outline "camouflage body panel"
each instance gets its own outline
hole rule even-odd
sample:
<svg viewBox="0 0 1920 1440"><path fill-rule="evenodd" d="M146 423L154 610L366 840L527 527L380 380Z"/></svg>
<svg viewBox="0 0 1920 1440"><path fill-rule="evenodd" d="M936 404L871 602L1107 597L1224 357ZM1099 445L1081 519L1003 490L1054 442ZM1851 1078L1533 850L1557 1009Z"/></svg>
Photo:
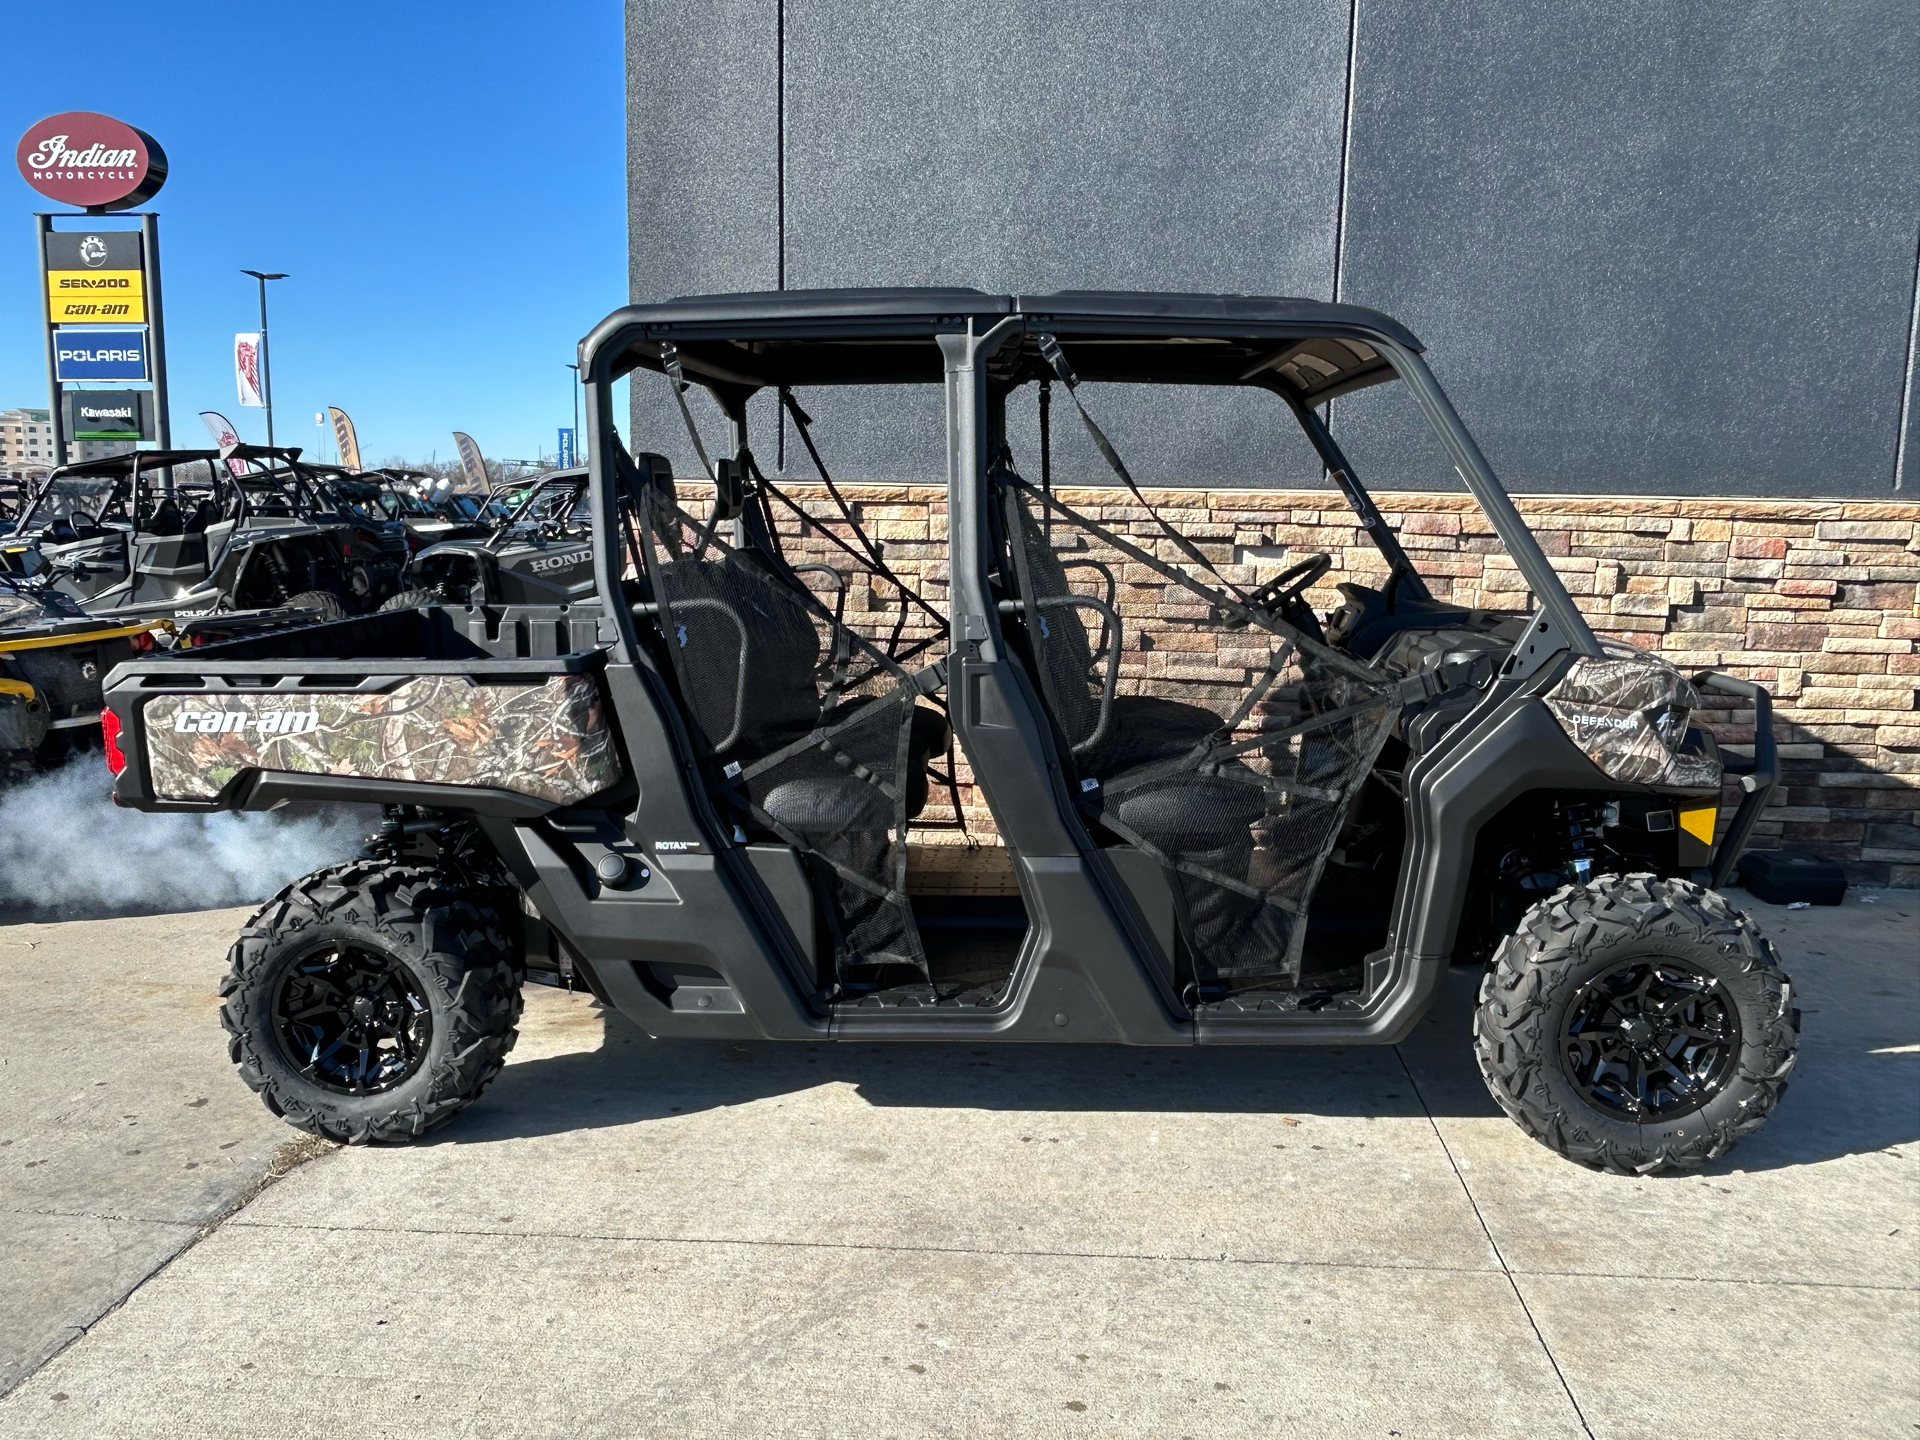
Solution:
<svg viewBox="0 0 1920 1440"><path fill-rule="evenodd" d="M1689 714L1700 702L1695 686L1674 667L1659 658L1618 644L1608 644L1606 658L1579 658L1544 698L1550 710L1574 743L1608 776L1622 782L1708 790L1720 787L1722 766L1714 755L1683 750Z"/></svg>
<svg viewBox="0 0 1920 1440"><path fill-rule="evenodd" d="M418 676L385 693L195 693L158 695L145 703L142 714L149 772L156 797L166 800L211 800L238 772L251 769L504 789L561 805L584 799L617 781L622 771L594 678L583 675L557 675L540 682L479 685L463 675Z"/></svg>

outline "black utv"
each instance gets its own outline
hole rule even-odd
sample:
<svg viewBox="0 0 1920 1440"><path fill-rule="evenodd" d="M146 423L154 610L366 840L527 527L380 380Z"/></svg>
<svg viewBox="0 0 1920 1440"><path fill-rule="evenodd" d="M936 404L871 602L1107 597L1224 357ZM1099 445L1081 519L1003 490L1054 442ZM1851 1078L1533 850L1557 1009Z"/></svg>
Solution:
<svg viewBox="0 0 1920 1440"><path fill-rule="evenodd" d="M361 516L403 537L409 559L431 545L447 540L485 538L496 528L480 515L478 503L470 509L453 503L454 496L433 497L438 477L426 472L394 467L352 473L338 467L316 466L312 469L326 473L332 489Z"/></svg>
<svg viewBox="0 0 1920 1440"><path fill-rule="evenodd" d="M591 549L592 507L587 494L589 474L582 468L551 472L532 481L522 500L497 527L476 523L422 548L408 567L404 590L383 608L396 609L446 603L482 607L562 606L594 595L596 583Z"/></svg>
<svg viewBox="0 0 1920 1440"><path fill-rule="evenodd" d="M400 527L362 517L291 449L241 446L227 450L137 451L62 467L49 477L0 546L0 570L13 575L42 578L97 615L166 616L290 607L332 618L374 606L395 592L407 555Z"/></svg>
<svg viewBox="0 0 1920 1440"><path fill-rule="evenodd" d="M1757 687L1599 640L1585 622L1400 324L1372 310L1303 300L1159 294L896 290L712 296L618 310L581 344L591 447L590 587L558 596L474 585L423 607L119 666L107 689L124 752L115 798L146 810L264 808L294 797L383 802L390 817L363 857L293 883L250 920L234 948L223 1016L241 1076L294 1125L351 1141L409 1139L475 1099L512 1044L523 978L564 976L657 1037L1324 1045L1398 1042L1426 1010L1450 963L1486 967L1472 1042L1493 1095L1529 1134L1588 1166L1637 1173L1702 1164L1760 1125L1784 1089L1798 1046L1790 985L1762 934L1718 893L1773 785L1768 699ZM1346 583L1324 617L1305 598L1331 558L1287 555L1277 575L1249 570L1217 532L1189 533L1137 485L1094 412L1122 395L1135 415L1197 386L1260 403L1298 427L1377 549L1376 584ZM1389 380L1405 386L1537 600L1531 614L1490 614L1437 599L1328 432L1324 404ZM886 425L859 387L925 386L943 407L947 478L943 554L914 571L828 476L804 405ZM613 382L650 371L680 407L701 472L692 484L615 433ZM764 473L747 424L774 404L825 488L797 497ZM1113 472L1115 490L1063 492L1051 475L1056 405ZM1751 726L1755 759L1730 823L1716 827L1726 766L1704 721ZM949 805L993 832L956 847L926 829ZM697 423L715 405L730 431L714 462Z"/></svg>

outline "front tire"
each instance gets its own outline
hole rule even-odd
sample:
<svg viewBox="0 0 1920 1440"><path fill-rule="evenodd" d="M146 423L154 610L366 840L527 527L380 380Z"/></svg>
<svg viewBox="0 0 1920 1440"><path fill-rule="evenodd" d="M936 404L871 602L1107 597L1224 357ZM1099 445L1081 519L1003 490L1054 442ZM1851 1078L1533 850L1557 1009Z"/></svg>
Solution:
<svg viewBox="0 0 1920 1440"><path fill-rule="evenodd" d="M230 971L221 988L230 1057L270 1110L297 1128L349 1143L411 1141L446 1121L477 1098L501 1068L517 1037L522 973L500 919L490 907L430 869L356 860L324 869L289 885L251 919L230 951Z"/></svg>
<svg viewBox="0 0 1920 1440"><path fill-rule="evenodd" d="M1567 887L1529 911L1515 933L1501 943L1481 987L1474 1027L1476 1055L1488 1088L1506 1113L1528 1134L1572 1160L1614 1174L1644 1174L1691 1169L1724 1155L1740 1138L1758 1129L1785 1091L1798 1048L1799 1014L1775 950L1752 921L1718 894L1688 882L1638 874Z"/></svg>

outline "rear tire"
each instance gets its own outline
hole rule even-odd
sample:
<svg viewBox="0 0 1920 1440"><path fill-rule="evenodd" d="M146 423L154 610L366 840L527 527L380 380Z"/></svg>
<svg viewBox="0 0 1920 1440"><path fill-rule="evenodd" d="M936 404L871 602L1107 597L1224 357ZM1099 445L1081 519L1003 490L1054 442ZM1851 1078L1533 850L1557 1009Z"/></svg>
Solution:
<svg viewBox="0 0 1920 1440"><path fill-rule="evenodd" d="M1502 941L1481 987L1473 1034L1479 1066L1494 1099L1525 1132L1557 1152L1592 1168L1621 1175L1693 1169L1725 1154L1740 1138L1758 1129L1784 1092L1797 1055L1799 1015L1776 952L1754 923L1718 894L1691 883L1638 874L1567 887L1529 911L1514 934Z"/></svg>
<svg viewBox="0 0 1920 1440"><path fill-rule="evenodd" d="M417 589L410 589L398 592L381 603L377 608L377 613L416 609L445 603L436 591Z"/></svg>
<svg viewBox="0 0 1920 1440"><path fill-rule="evenodd" d="M315 623L325 623L345 618L348 612L344 599L334 592L322 590L311 590L290 596L284 603L285 607L305 610L316 614Z"/></svg>
<svg viewBox="0 0 1920 1440"><path fill-rule="evenodd" d="M446 1121L477 1098L501 1068L517 1037L523 973L500 919L490 907L434 870L356 860L324 869L289 885L250 920L232 948L221 1016L240 1075L274 1114L301 1129L347 1143L409 1142Z"/></svg>

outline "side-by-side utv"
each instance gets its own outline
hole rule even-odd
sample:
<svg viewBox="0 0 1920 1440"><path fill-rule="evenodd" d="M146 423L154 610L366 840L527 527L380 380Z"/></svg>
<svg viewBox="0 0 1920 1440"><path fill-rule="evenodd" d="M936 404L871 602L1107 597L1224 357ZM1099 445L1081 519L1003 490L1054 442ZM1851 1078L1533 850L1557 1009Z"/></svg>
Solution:
<svg viewBox="0 0 1920 1440"><path fill-rule="evenodd" d="M592 505L587 496L589 477L584 467L551 472L534 480L518 504L498 526L473 526L422 548L408 568L405 589L384 606L390 610L451 602L468 608L564 606L597 593L592 550Z"/></svg>
<svg viewBox="0 0 1920 1440"><path fill-rule="evenodd" d="M1472 1043L1492 1094L1527 1132L1583 1164L1637 1174L1701 1164L1759 1126L1782 1093L1798 1047L1792 992L1766 939L1718 893L1774 784L1766 693L1595 637L1399 323L1372 310L1302 300L1166 294L882 290L701 297L616 311L580 347L591 435L589 585L557 595L472 585L409 609L120 665L107 692L117 801L148 810L259 809L293 798L381 802L390 816L363 857L295 882L255 915L234 947L223 1016L240 1074L290 1124L351 1141L418 1136L476 1098L512 1045L524 978L565 976L657 1037L1323 1045L1395 1043L1419 1020L1451 963L1486 967ZM1378 586L1346 582L1326 615L1306 598L1331 558L1293 554L1262 570L1213 530L1190 534L1138 487L1098 419L1110 404L1151 405L1154 386L1254 394L1301 430L1378 551ZM1492 614L1438 598L1356 477L1321 414L1325 402L1391 380L1405 386L1537 601L1531 614ZM803 400L825 414L836 387L931 386L945 400L945 556L912 569L830 479ZM613 382L648 371L679 406L699 469L663 458L681 437L615 433ZM751 400L779 404L825 487L797 497L764 472L748 431ZM1057 406L1106 460L1116 484L1097 505L1053 484L1050 437ZM1754 750L1736 814L1715 833L1727 765L1705 723L1708 701ZM926 843L948 810L975 821L974 847ZM731 426L718 458L707 447L703 389ZM968 888L951 884L953 854L998 861Z"/></svg>
<svg viewBox="0 0 1920 1440"><path fill-rule="evenodd" d="M408 555L401 526L358 515L293 448L237 446L225 450L135 451L62 467L49 477L0 547L0 573L39 578L72 597L91 614L146 617L291 607L333 618L375 605L395 592ZM377 488L365 485L366 496L377 500Z"/></svg>

